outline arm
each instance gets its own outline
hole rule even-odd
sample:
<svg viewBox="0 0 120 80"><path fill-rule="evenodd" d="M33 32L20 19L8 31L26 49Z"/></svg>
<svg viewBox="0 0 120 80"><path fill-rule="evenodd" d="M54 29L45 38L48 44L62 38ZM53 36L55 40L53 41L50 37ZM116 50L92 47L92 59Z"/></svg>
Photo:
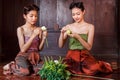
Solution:
<svg viewBox="0 0 120 80"><path fill-rule="evenodd" d="M20 51L22 52L26 52L26 51L30 46L33 40L36 36L37 34L38 36L39 30L40 29L35 29L29 40L25 43L24 40L23 30L20 26L17 30L17 34L19 43Z"/></svg>
<svg viewBox="0 0 120 80"><path fill-rule="evenodd" d="M90 25L88 35L88 40L87 41L89 42L84 41L79 35L77 39L81 42L81 43L87 50L91 50L93 44L94 32L94 26L92 25Z"/></svg>
<svg viewBox="0 0 120 80"><path fill-rule="evenodd" d="M63 47L65 42L67 38L66 29L67 31L66 27L63 27L60 34L59 41L58 40L59 44L58 42L60 48L62 48Z"/></svg>
<svg viewBox="0 0 120 80"><path fill-rule="evenodd" d="M43 31L40 44L39 46L39 50L42 50L44 45L45 39L46 41L47 34L47 30L45 31Z"/></svg>

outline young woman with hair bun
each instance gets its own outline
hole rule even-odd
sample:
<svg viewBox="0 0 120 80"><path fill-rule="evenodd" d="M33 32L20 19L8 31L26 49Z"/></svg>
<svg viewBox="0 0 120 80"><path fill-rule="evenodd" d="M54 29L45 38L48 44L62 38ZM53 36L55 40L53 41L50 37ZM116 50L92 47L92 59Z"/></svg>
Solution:
<svg viewBox="0 0 120 80"><path fill-rule="evenodd" d="M42 49L44 45L45 40L47 36L47 32L46 30L42 31L41 27L38 27L35 25L37 21L38 17L38 15L39 7L34 4L30 4L30 5L25 6L23 10L23 16L25 20L25 24L17 28L17 34L20 50L15 59L16 60L9 63L3 67L4 71L4 73L5 75L10 74L18 75L22 76L29 75L33 73L35 73L36 74L39 69L42 65L42 62L39 51L42 50Z"/></svg>
<svg viewBox="0 0 120 80"><path fill-rule="evenodd" d="M111 65L108 63L103 61L99 61L94 58L90 53L89 51L90 51L93 45L94 35L94 30L95 32L94 25L89 23L84 20L85 10L83 3L84 2L72 2L70 5L69 9L70 9L72 13L72 17L74 20L74 22L65 26L61 29L61 31L59 39L59 46L61 49L64 45L67 38L69 37L69 49L65 59L64 60L64 61L67 65L68 66L67 69L71 72L75 74L81 74L94 75L98 73L111 73L112 71Z"/></svg>

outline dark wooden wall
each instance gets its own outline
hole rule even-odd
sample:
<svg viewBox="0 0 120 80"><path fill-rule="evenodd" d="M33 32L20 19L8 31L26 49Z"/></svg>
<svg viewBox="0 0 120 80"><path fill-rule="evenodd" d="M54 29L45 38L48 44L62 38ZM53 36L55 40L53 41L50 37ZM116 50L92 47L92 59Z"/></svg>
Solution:
<svg viewBox="0 0 120 80"><path fill-rule="evenodd" d="M30 3L34 3L34 1L32 0L11 0L13 1L5 0L1 0L1 1L0 5L1 3L0 7L1 6L0 10L1 14L0 16L3 18L0 18L1 19L3 20L0 20L2 22L0 27L1 31L1 35L0 33L1 37L0 36L1 40L1 49L0 47L1 51L1 57L2 55L1 59L3 60L6 59L4 60L9 59L14 59L14 58L18 52L19 50L18 42L16 34L16 31L17 27L23 25L24 21L22 17L23 13L22 15L23 8L24 6Z"/></svg>
<svg viewBox="0 0 120 80"><path fill-rule="evenodd" d="M2 55L12 57L11 54L12 54L14 58L15 54L16 55L19 50L18 43L17 39L16 32L17 27L22 25L24 22L23 18L22 17L22 12L23 6L27 5L28 4L33 3L37 4L40 8L38 25L41 26L45 25L48 29L49 34L48 35L48 42L49 46L47 47L45 44L43 51L41 51L41 54L44 55L65 55L67 50L68 45L66 44L64 48L60 49L59 47L58 49L58 44L59 33L60 33L59 29L55 29L55 27L57 27L61 28L67 24L74 22L71 16L71 11L69 10L69 6L71 2L75 1L75 2L79 1L83 1L85 6L86 11L85 18L86 21L95 25L95 35L94 44L91 52L92 54L100 59L104 59L110 61L108 60L112 58L115 61L117 61L118 57L119 49L118 40L120 40L118 36L119 33L117 25L116 21L117 22L118 21L117 16L117 4L119 4L115 2L118 0L11 0L13 1L5 0L1 0L0 6L2 7L0 10L1 14L0 12L0 21L1 28L0 26L1 38L0 36L1 42L1 46L0 44Z"/></svg>
<svg viewBox="0 0 120 80"><path fill-rule="evenodd" d="M1 33L2 21L2 0L0 2L0 57L2 57L2 53L1 44Z"/></svg>
<svg viewBox="0 0 120 80"><path fill-rule="evenodd" d="M67 50L67 45L63 48L62 49L58 48L58 44L59 32L61 31L57 30L58 31L54 30L54 27L57 27L57 24L60 28L69 23L72 22L71 14L68 7L69 7L69 4L73 1L71 0L67 1L69 0L39 0L38 4L39 2L40 4L40 16L39 20L40 26L41 26L45 25L48 29L49 34L48 35L48 42L49 46L47 48L45 45L45 47L41 53L41 54L46 55L65 55L65 54Z"/></svg>
<svg viewBox="0 0 120 80"><path fill-rule="evenodd" d="M118 12L117 13L118 18L117 19L118 31L118 50L119 48L118 52L119 52L118 56L119 54L118 59L118 63L120 63L120 33L119 35L120 31L120 1L118 0L117 3L118 3L117 6L118 6L117 9ZM120 69L120 64L118 65L119 67Z"/></svg>

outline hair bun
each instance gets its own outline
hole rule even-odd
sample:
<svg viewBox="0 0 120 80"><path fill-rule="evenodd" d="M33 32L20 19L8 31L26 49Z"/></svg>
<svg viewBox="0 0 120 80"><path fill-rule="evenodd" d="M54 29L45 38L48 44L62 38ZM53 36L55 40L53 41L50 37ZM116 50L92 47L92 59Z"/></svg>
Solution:
<svg viewBox="0 0 120 80"><path fill-rule="evenodd" d="M23 12L25 15L30 11L32 10L39 11L39 7L37 5L33 4L30 4L28 5L23 8Z"/></svg>
<svg viewBox="0 0 120 80"><path fill-rule="evenodd" d="M84 7L83 2L72 2L69 7L69 9L72 9L76 7L82 10L83 11L84 11Z"/></svg>
<svg viewBox="0 0 120 80"><path fill-rule="evenodd" d="M83 2L81 2L81 5L83 5Z"/></svg>

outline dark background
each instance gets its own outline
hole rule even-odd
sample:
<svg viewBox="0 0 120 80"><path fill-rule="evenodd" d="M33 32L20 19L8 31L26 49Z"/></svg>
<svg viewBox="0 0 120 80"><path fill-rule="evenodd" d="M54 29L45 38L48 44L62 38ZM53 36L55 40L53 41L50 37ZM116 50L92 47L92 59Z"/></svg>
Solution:
<svg viewBox="0 0 120 80"><path fill-rule="evenodd" d="M19 47L16 32L17 27L22 25L24 24L24 20L22 16L22 11L24 6L28 4L34 3L40 7L39 15L39 19L37 25L40 26L46 26L48 29L49 34L48 35L48 42L49 46L47 47L45 44L43 51L39 52L43 55L50 55L65 56L66 52L68 48L67 47L68 45L66 44L64 48L61 49L59 48L58 47L59 29L56 29L56 27L62 28L65 25L73 22L73 20L71 16L71 11L69 10L69 6L71 2L75 1L75 2L79 1L83 1L86 10L85 19L86 21L95 25L95 36L93 48L92 47L91 54L92 54L97 58L101 60L105 60L110 62L110 61L114 62L118 62L118 60L120 64L120 34L120 14L119 16L120 10L120 1L118 0L0 0L0 61L13 60L18 52L19 52Z"/></svg>

